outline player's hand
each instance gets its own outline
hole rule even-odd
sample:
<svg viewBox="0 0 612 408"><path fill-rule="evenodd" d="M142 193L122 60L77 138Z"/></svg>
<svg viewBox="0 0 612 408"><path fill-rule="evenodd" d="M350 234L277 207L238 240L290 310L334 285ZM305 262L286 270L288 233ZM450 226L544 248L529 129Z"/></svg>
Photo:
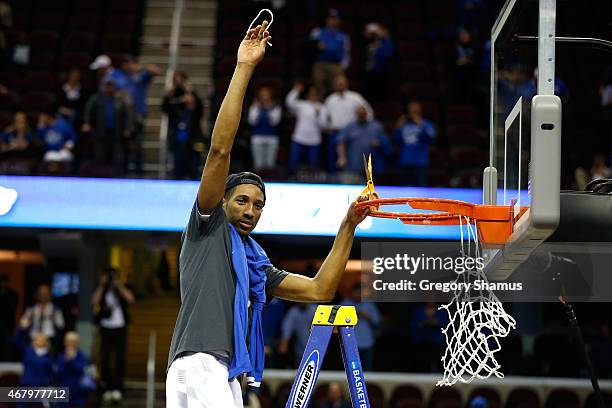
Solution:
<svg viewBox="0 0 612 408"><path fill-rule="evenodd" d="M300 93L304 91L304 84L301 82L296 82L293 87L293 89Z"/></svg>
<svg viewBox="0 0 612 408"><path fill-rule="evenodd" d="M238 50L237 59L238 64L246 64L254 66L262 59L265 53L266 44L271 38L270 34L266 30L269 22L265 21L263 23L248 31L241 43Z"/></svg>
<svg viewBox="0 0 612 408"><path fill-rule="evenodd" d="M357 208L356 205L357 202L368 201L368 196L360 196L355 202L351 203L346 216L345 220L354 228L358 225L369 215L370 211L369 207L361 208Z"/></svg>

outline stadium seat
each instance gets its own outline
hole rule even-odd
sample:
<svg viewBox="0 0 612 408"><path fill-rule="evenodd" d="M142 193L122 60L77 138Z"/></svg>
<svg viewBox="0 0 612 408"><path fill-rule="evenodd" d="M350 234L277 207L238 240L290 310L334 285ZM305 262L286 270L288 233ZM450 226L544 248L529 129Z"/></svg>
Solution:
<svg viewBox="0 0 612 408"><path fill-rule="evenodd" d="M67 14L71 6L72 0L54 0L52 1L39 1L36 8L38 12L44 11L45 12L53 12L58 13Z"/></svg>
<svg viewBox="0 0 612 408"><path fill-rule="evenodd" d="M537 406L540 406L540 402L539 398L537 394L534 390L527 388L516 388L511 391L506 400L505 408L518 408L521 404L526 403L530 403Z"/></svg>
<svg viewBox="0 0 612 408"><path fill-rule="evenodd" d="M398 44L398 56L401 60L406 61L417 61L422 62L428 58L429 54L426 44L423 42L410 41L406 41Z"/></svg>
<svg viewBox="0 0 612 408"><path fill-rule="evenodd" d="M32 27L38 30L46 30L60 32L62 31L66 18L65 14L48 14L39 14L35 15L32 19Z"/></svg>
<svg viewBox="0 0 612 408"><path fill-rule="evenodd" d="M128 34L133 33L136 29L136 22L134 16L128 15L112 15L107 18L104 31L107 33Z"/></svg>
<svg viewBox="0 0 612 408"><path fill-rule="evenodd" d="M44 111L50 108L55 102L55 98L53 94L48 92L26 92L23 96L21 100L21 105L23 110L28 111L32 111L39 112Z"/></svg>
<svg viewBox="0 0 612 408"><path fill-rule="evenodd" d="M489 157L488 152L477 147L466 146L464 147L452 147L450 150L450 154L451 160L455 167L459 169L464 169L479 168L484 169L488 164Z"/></svg>
<svg viewBox="0 0 612 408"><path fill-rule="evenodd" d="M444 170L436 169L430 169L428 172L428 187L448 187L450 184L450 179L448 171Z"/></svg>
<svg viewBox="0 0 612 408"><path fill-rule="evenodd" d="M12 111L18 109L18 103L19 99L16 93L12 91L7 92L9 93L4 94L0 94L0 110L7 111Z"/></svg>
<svg viewBox="0 0 612 408"><path fill-rule="evenodd" d="M70 30L74 32L89 32L94 34L98 32L99 24L99 20L97 16L93 14L79 14L74 16L70 19L69 24Z"/></svg>
<svg viewBox="0 0 612 408"><path fill-rule="evenodd" d="M58 88L59 84L57 79L54 75L47 71L31 71L25 78L23 82L23 87L25 91L44 91L55 92Z"/></svg>
<svg viewBox="0 0 612 408"><path fill-rule="evenodd" d="M56 53L40 51L37 51L30 54L30 67L33 69L49 69L53 70L55 66L56 57Z"/></svg>
<svg viewBox="0 0 612 408"><path fill-rule="evenodd" d="M1 84L14 92L20 89L22 82L22 78L14 72L0 72L0 84Z"/></svg>
<svg viewBox="0 0 612 408"><path fill-rule="evenodd" d="M583 408L600 408L598 396L593 392L588 395ZM612 393L605 391L601 391L602 396L604 403L606 407L612 407Z"/></svg>
<svg viewBox="0 0 612 408"><path fill-rule="evenodd" d="M430 396L429 401L427 406L430 408L434 408L438 407L438 404L442 402L447 401L453 402L461 405L462 400L461 395L455 388L443 387L435 388Z"/></svg>
<svg viewBox="0 0 612 408"><path fill-rule="evenodd" d="M390 405L392 408L400 406L396 404L401 400L409 400L413 401L418 402L419 406L422 405L423 399L422 393L419 388L411 385L402 385L395 388L392 392L390 400Z"/></svg>
<svg viewBox="0 0 612 408"><path fill-rule="evenodd" d="M435 168L444 168L448 166L448 153L446 149L443 149L435 145L430 147L429 156L429 163L430 167Z"/></svg>
<svg viewBox="0 0 612 408"><path fill-rule="evenodd" d="M141 0L111 0L109 9L114 13L134 14L138 14L140 12L141 4Z"/></svg>
<svg viewBox="0 0 612 408"><path fill-rule="evenodd" d="M365 2L367 3L361 3L359 11L360 15L363 21L388 21L393 14L392 10L385 4L375 3Z"/></svg>
<svg viewBox="0 0 612 408"><path fill-rule="evenodd" d="M407 22L405 23L399 24L396 30L397 39L400 40L419 41L424 39L425 35L425 30L422 24L411 22Z"/></svg>
<svg viewBox="0 0 612 408"><path fill-rule="evenodd" d="M20 375L16 373L3 373L0 377L0 386L7 387L16 386L20 384Z"/></svg>
<svg viewBox="0 0 612 408"><path fill-rule="evenodd" d="M5 128L9 126L12 122L13 116L10 111L0 111L0 132L3 132Z"/></svg>
<svg viewBox="0 0 612 408"><path fill-rule="evenodd" d="M401 103L392 101L388 101L384 102L379 102L373 105L374 115L375 118L381 121L391 121L395 122L403 113L403 107Z"/></svg>
<svg viewBox="0 0 612 408"><path fill-rule="evenodd" d="M487 387L478 387L473 389L468 397L467 404L466 408L469 408L469 404L472 399L479 396L486 399L488 404L486 408L501 408L501 398L497 390L493 388Z"/></svg>
<svg viewBox="0 0 612 408"><path fill-rule="evenodd" d="M402 62L400 66L400 73L402 78L404 82L423 82L432 80L432 71L431 66L425 63L413 62Z"/></svg>
<svg viewBox="0 0 612 408"><path fill-rule="evenodd" d="M381 387L374 383L368 383L366 378L366 386L369 400L371 408L384 408L385 406L384 394Z"/></svg>
<svg viewBox="0 0 612 408"><path fill-rule="evenodd" d="M32 51L52 51L56 48L59 36L57 33L49 31L34 31L29 37L29 43Z"/></svg>
<svg viewBox="0 0 612 408"><path fill-rule="evenodd" d="M96 38L94 34L86 32L72 32L66 36L63 42L63 50L66 52L91 52L94 48Z"/></svg>
<svg viewBox="0 0 612 408"><path fill-rule="evenodd" d="M257 69L258 75L267 76L276 76L283 77L285 72L285 60L282 58L271 57L263 59L258 65Z"/></svg>
<svg viewBox="0 0 612 408"><path fill-rule="evenodd" d="M91 14L99 15L100 9L100 0L79 0L75 2L75 9L77 13L82 12L93 13Z"/></svg>
<svg viewBox="0 0 612 408"><path fill-rule="evenodd" d="M67 52L61 55L60 62L60 70L65 71L74 67L84 70L89 69L89 65L91 62L91 56L87 53L83 53Z"/></svg>
<svg viewBox="0 0 612 408"><path fill-rule="evenodd" d="M439 62L443 63L447 63L455 59L456 49L453 43L438 43L433 48L433 55L435 59Z"/></svg>
<svg viewBox="0 0 612 408"><path fill-rule="evenodd" d="M107 53L129 53L132 49L132 38L130 35L116 34L108 34L104 36L102 43L102 49Z"/></svg>
<svg viewBox="0 0 612 408"><path fill-rule="evenodd" d="M472 124L476 122L477 118L477 112L472 106L464 104L455 104L447 107L446 114L447 119L450 124Z"/></svg>
<svg viewBox="0 0 612 408"><path fill-rule="evenodd" d="M400 16L401 20L398 24L402 24L407 21L421 21L423 18L423 11L420 3L416 2L401 0L392 0L391 3L391 7L393 11L393 16Z"/></svg>
<svg viewBox="0 0 612 408"><path fill-rule="evenodd" d="M463 145L468 146L479 146L483 145L485 141L481 134L475 126L467 124L460 125L452 125L447 128L447 136L449 145L454 147Z"/></svg>
<svg viewBox="0 0 612 408"><path fill-rule="evenodd" d="M416 82L402 85L402 92L410 99L416 99L422 101L431 101L437 99L437 92L436 88L432 82Z"/></svg>
<svg viewBox="0 0 612 408"><path fill-rule="evenodd" d="M548 396L545 403L544 408L582 408L578 397L576 393L569 389L556 389L551 392Z"/></svg>

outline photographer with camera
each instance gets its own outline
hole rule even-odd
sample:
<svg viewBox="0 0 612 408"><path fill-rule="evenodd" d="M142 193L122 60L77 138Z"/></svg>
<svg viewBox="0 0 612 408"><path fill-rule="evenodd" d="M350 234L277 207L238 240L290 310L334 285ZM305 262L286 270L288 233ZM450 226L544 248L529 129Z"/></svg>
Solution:
<svg viewBox="0 0 612 408"><path fill-rule="evenodd" d="M95 321L100 327L100 333L101 339L100 344L101 376L103 391L103 400L108 401L120 401L122 397L123 383L127 342L127 327L129 323L128 303L134 303L134 294L119 280L117 270L108 266L100 277L100 281L92 297L92 301L95 311Z"/></svg>

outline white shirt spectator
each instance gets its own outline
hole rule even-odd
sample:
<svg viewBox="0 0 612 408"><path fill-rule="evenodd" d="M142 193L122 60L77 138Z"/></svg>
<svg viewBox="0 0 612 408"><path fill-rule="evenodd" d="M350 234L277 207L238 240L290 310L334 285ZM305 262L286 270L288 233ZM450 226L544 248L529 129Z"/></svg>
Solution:
<svg viewBox="0 0 612 408"><path fill-rule="evenodd" d="M64 318L60 309L51 302L43 304L38 303L26 309L22 318L30 322L30 335L36 332L41 332L50 339L55 337L58 333L57 330L63 330L65 325Z"/></svg>
<svg viewBox="0 0 612 408"><path fill-rule="evenodd" d="M360 106L364 106L368 113L368 118L369 120L373 119L373 112L369 103L359 93L348 90L343 92L335 92L328 96L325 101L325 105L329 114L330 129L335 130L339 130L356 120L356 109Z"/></svg>
<svg viewBox="0 0 612 408"><path fill-rule="evenodd" d="M322 140L321 130L326 126L328 117L327 110L322 103L298 99L299 91L294 89L289 92L286 98L286 105L296 117L296 124L292 136L292 140L303 145L312 146L320 145Z"/></svg>
<svg viewBox="0 0 612 408"><path fill-rule="evenodd" d="M107 329L112 329L123 328L125 325L125 319L118 296L113 290L107 290L105 297L105 302L107 307L110 308L111 312L110 316L106 318L100 320L100 326Z"/></svg>

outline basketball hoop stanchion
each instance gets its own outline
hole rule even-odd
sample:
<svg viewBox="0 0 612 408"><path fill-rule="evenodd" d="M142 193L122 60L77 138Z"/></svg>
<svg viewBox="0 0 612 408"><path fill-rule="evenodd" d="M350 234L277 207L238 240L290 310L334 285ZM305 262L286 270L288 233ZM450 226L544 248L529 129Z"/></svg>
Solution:
<svg viewBox="0 0 612 408"><path fill-rule="evenodd" d="M487 289L472 290L459 288L469 288L470 281L488 281L484 270L476 268L458 273L456 281L464 284L455 290L449 303L440 307L448 313L450 323L442 331L445 337L446 349L441 359L443 366L443 378L436 384L449 386L458 382L469 383L475 379L484 379L493 375L500 379L504 376L494 354L501 349L500 339L506 337L516 325L514 318L504 311L503 305L492 291ZM461 256L481 258L481 248L496 248L505 245L513 233L516 221L528 211L528 207L521 207L514 205L484 205L449 199L437 198L382 198L376 193L372 177L371 157L366 161L364 157L367 186L360 195L368 197L366 201L356 202L356 208L370 209L369 216L381 218L397 219L406 224L430 226L459 226L461 235ZM433 211L426 213L384 211L379 208L386 205L400 205L405 204L416 210Z"/></svg>

